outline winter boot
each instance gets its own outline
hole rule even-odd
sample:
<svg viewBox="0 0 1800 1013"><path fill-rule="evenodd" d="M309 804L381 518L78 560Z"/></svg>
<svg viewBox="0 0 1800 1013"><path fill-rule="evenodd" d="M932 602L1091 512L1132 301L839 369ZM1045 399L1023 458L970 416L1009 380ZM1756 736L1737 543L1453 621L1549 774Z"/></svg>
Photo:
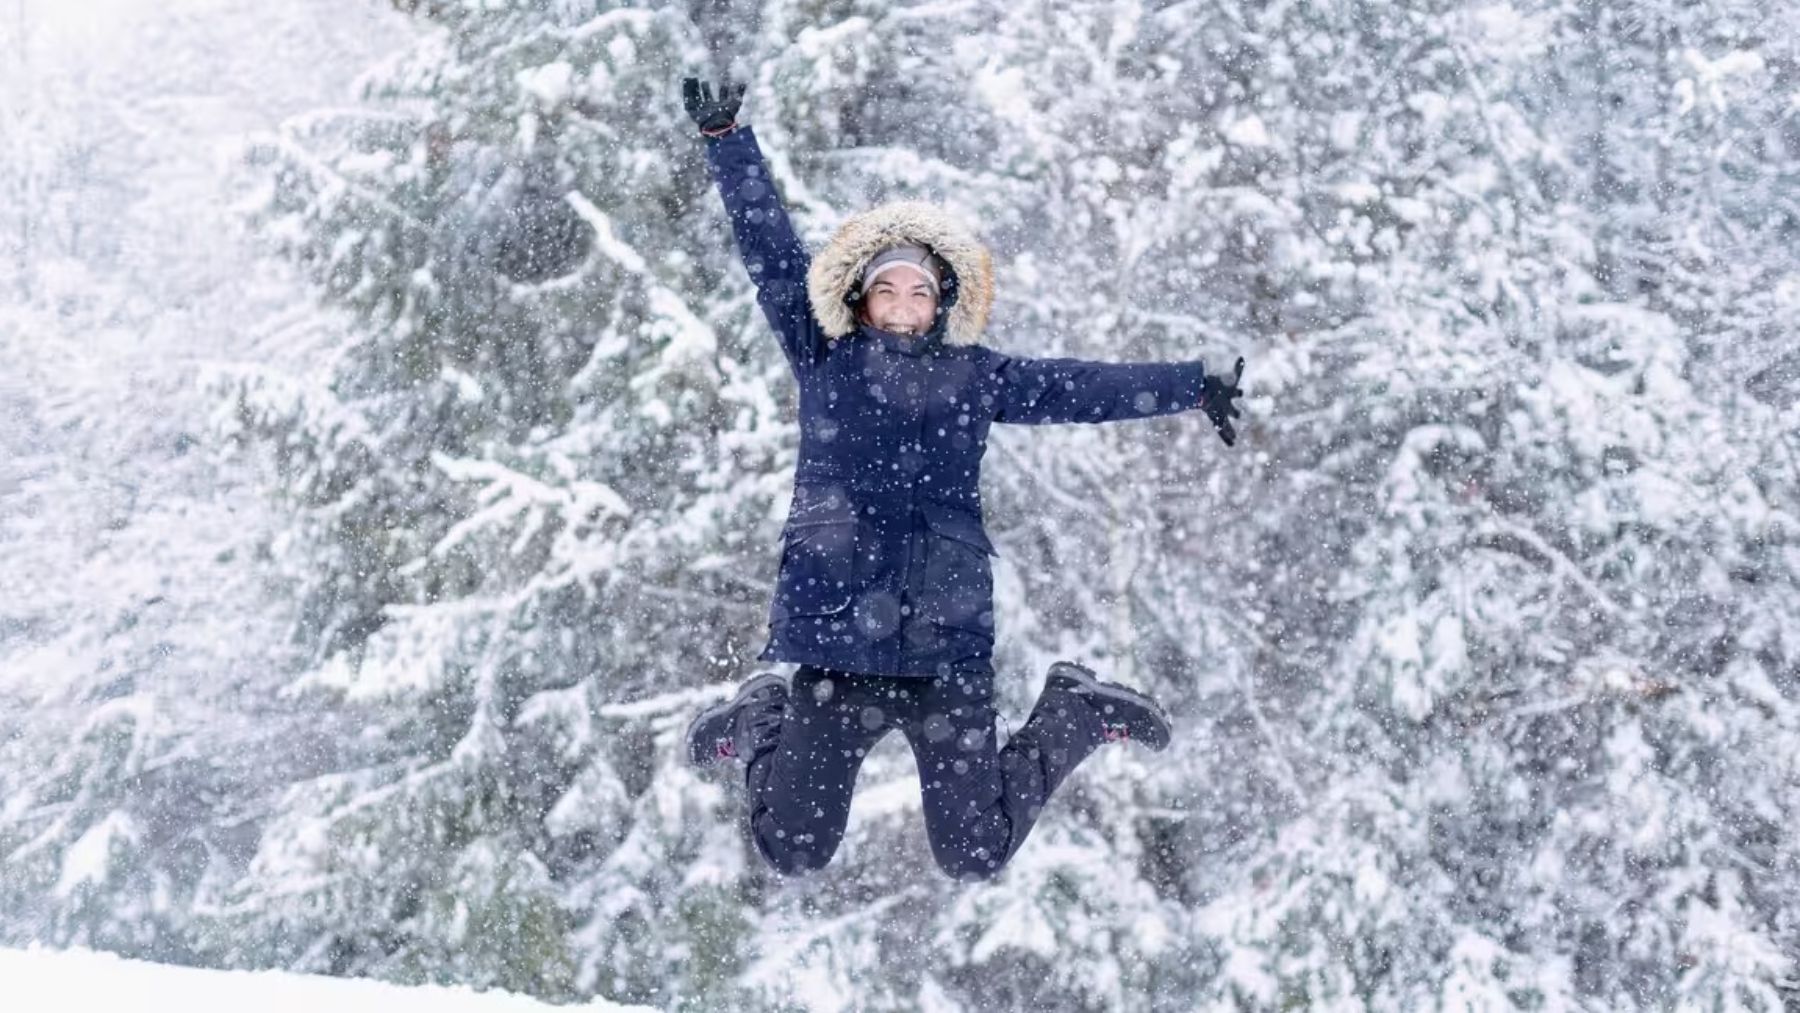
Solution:
<svg viewBox="0 0 1800 1013"><path fill-rule="evenodd" d="M776 672L759 674L744 684L734 698L703 710L690 723L686 736L691 762L697 766L707 767L733 759L741 759L746 763L763 748L771 745L786 707L788 688L786 680Z"/></svg>
<svg viewBox="0 0 1800 1013"><path fill-rule="evenodd" d="M1136 740L1156 752L1165 749L1171 740L1170 722L1164 710L1150 697L1114 683L1100 681L1092 671L1071 662L1057 662L1051 668L1046 680L1044 694L1047 698L1053 693L1068 693L1082 698L1099 716L1104 741Z"/></svg>

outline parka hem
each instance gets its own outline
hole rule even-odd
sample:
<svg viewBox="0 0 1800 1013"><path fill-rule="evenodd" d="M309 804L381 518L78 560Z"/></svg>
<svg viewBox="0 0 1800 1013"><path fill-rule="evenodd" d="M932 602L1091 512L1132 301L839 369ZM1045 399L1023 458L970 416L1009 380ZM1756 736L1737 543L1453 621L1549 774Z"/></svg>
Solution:
<svg viewBox="0 0 1800 1013"><path fill-rule="evenodd" d="M867 675L925 679L962 675L993 676L991 646L988 653L934 666L928 670L872 662L864 651L860 656L848 657L840 650L809 650L802 646L779 643L778 637L772 637L769 643L757 656L757 661L806 665L823 669Z"/></svg>

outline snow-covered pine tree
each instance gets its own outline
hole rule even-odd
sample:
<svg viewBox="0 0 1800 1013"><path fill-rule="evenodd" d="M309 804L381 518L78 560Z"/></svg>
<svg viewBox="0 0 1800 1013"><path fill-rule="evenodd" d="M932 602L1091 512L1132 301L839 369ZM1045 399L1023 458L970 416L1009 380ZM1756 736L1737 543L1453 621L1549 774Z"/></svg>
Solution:
<svg viewBox="0 0 1800 1013"><path fill-rule="evenodd" d="M1751 885L1781 878L1784 806L1769 789L1794 777L1766 758L1792 752L1794 667L1765 622L1745 637L1720 619L1742 609L1754 617L1792 608L1793 556L1767 547L1792 539L1791 475L1774 414L1748 403L1738 388L1748 377L1706 368L1707 332L1766 328L1701 297L1685 315L1641 280L1669 265L1655 235L1723 227L1743 212L1779 233L1785 214L1773 192L1736 205L1717 190L1674 212L1668 166L1707 164L1719 147L1679 143L1657 110L1680 108L1659 13L1615 19L1593 7L1461 10L1453 6L1359 20L1381 38L1363 54L1387 53L1371 90L1394 89L1355 138L1369 159L1362 229L1378 257L1355 319L1312 342L1311 355L1349 354L1307 381L1275 421L1280 459L1318 490L1276 523L1345 531L1341 573L1314 573L1328 604L1305 635L1329 661L1293 716L1319 767L1303 774L1302 812L1200 918L1228 944L1227 984L1254 1001L1362 1001L1377 1007L1444 1003L1644 1006L1714 997L1743 1008L1777 1009L1793 961L1781 895ZM1734 178L1791 177L1794 151L1768 144L1743 154ZM1793 275L1792 254L1751 242L1744 249L1765 282ZM1719 37L1779 39L1743 24L1691 41L1717 62ZM1747 133L1778 131L1782 113L1763 106ZM1597 73L1614 73L1611 103L1593 98ZM1655 51L1625 57L1643 31L1660 38ZM1652 135L1679 152L1648 158Z"/></svg>
<svg viewBox="0 0 1800 1013"><path fill-rule="evenodd" d="M292 967L404 979L446 978L564 998L601 992L654 999L696 995L720 968L686 956L716 932L728 967L736 900L742 842L716 814L722 794L691 778L674 746L686 717L757 645L790 435L771 390L780 354L742 339L756 311L746 283L723 284L732 254L674 83L702 57L692 25L673 11L596 3L466 3L419 5L428 40L369 78L361 108L298 119L257 150L267 180L254 206L264 234L311 272L327 302L353 312L361 326L317 376L257 376L238 391L240 433L277 455L296 529L280 550L307 608L294 636L314 652L314 670L294 688L351 709L366 725L328 772L291 789L230 909L245 933L276 940L275 958Z"/></svg>
<svg viewBox="0 0 1800 1013"><path fill-rule="evenodd" d="M272 513L235 463L218 459L204 435L213 403L195 379L216 358L249 354L271 311L289 309L291 278L244 262L246 244L232 232L213 153L251 115L313 105L383 42L379 11L322 23L323 6L273 12L253 3L212 3L200 17L189 8L122 7L102 23L58 5L21 3L0 16L0 295L0 654L0 946L87 946L170 962L228 962L233 941L210 937L196 911L231 872L270 788L292 773L283 744L330 728L329 719L287 707L273 695L281 683L283 600L266 592L250 559Z"/></svg>
<svg viewBox="0 0 1800 1013"><path fill-rule="evenodd" d="M1782 182L1793 178L1792 128L1772 99L1705 123L1680 120L1682 78L1662 49L1612 67L1634 108L1606 113L1593 50L1634 46L1643 18L1609 21L1619 40L1598 42L1592 5L1160 7L1102 3L1010 10L774 1L685 21L581 6L422 4L442 28L435 44L380 77L381 119L316 123L271 160L297 184L266 219L366 327L319 386L261 386L250 422L285 448L306 525L292 560L318 563L302 633L322 659L309 684L366 707L374 731L335 776L297 788L295 816L269 835L242 912L253 931L285 930L306 965L685 1003L806 998L817 1008L1115 1006L1322 1004L1633 1005L1720 994L1767 1007L1793 952L1792 741L1792 408L1775 345L1794 294ZM1200 420L999 436L987 502L1000 545L1002 694L1019 714L1050 656L1085 657L1175 703L1185 741L1151 770L1120 750L1084 769L999 884L949 887L925 864L909 760L895 741L870 758L849 839L830 870L792 888L743 863L731 797L696 783L676 764L673 735L707 673L677 664L703 623L721 660L756 644L775 504L789 477L782 375L673 95L681 73L725 66L753 84L746 104L803 236L818 244L842 215L889 196L927 196L963 210L994 243L1003 275L992 343L1008 352L1116 358L1251 355L1260 416L1228 452ZM1691 259L1679 304L1634 280L1668 261L1656 228L1725 211L1720 229L1753 220L1755 283L1718 282L1720 259ZM1704 66L1791 80L1794 63L1767 22L1692 37ZM1589 154L1594 138L1637 152L1630 128L1669 115L1675 150L1654 173ZM491 228L526 202L530 174L563 180L584 233L551 200L541 224ZM688 319L717 335L716 367L687 370L678 354ZM512 934L461 947L484 911ZM1728 172L1704 153L1739 138Z"/></svg>

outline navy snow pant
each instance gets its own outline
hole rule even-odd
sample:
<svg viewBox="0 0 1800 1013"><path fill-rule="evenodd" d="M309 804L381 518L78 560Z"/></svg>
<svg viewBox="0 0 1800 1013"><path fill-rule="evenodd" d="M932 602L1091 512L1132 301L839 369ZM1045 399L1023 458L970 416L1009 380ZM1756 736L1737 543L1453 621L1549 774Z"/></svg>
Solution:
<svg viewBox="0 0 1800 1013"><path fill-rule="evenodd" d="M882 736L898 728L912 747L921 783L927 832L935 861L952 878L974 879L994 876L1020 847L1055 788L1103 739L1098 713L1073 694L1047 693L1004 747L997 746L991 673L926 678L864 675L804 666L795 673L775 744L752 757L746 776L750 794L750 832L761 854L778 872L796 874L825 866L839 846L847 823L854 783L863 758Z"/></svg>

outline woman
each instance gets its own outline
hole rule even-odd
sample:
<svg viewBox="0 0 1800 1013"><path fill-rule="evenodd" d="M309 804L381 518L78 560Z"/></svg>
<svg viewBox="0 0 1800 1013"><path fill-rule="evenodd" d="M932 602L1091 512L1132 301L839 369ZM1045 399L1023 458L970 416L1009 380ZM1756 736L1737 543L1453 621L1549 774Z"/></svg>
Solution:
<svg viewBox="0 0 1800 1013"><path fill-rule="evenodd" d="M1128 738L1160 751L1169 741L1168 718L1154 701L1067 662L1054 665L1030 718L1001 748L995 738L991 545L983 528L977 479L991 423L1102 422L1205 409L1228 445L1234 441L1236 383L1208 375L1201 363L1121 364L1011 357L977 345L993 301L992 258L971 231L932 204L896 201L848 219L815 260L795 236L750 128L736 122L743 86L712 89L691 78L684 82L685 105L706 137L708 159L763 312L776 332L799 384L800 451L763 661L799 663L791 686L774 672L752 678L732 700L701 712L689 727L690 758L704 766L730 759L746 764L751 833L761 854L784 874L822 867L841 841L860 760L882 735L899 728L915 751L933 857L957 878L991 877L1016 853L1055 787L1098 745Z"/></svg>

